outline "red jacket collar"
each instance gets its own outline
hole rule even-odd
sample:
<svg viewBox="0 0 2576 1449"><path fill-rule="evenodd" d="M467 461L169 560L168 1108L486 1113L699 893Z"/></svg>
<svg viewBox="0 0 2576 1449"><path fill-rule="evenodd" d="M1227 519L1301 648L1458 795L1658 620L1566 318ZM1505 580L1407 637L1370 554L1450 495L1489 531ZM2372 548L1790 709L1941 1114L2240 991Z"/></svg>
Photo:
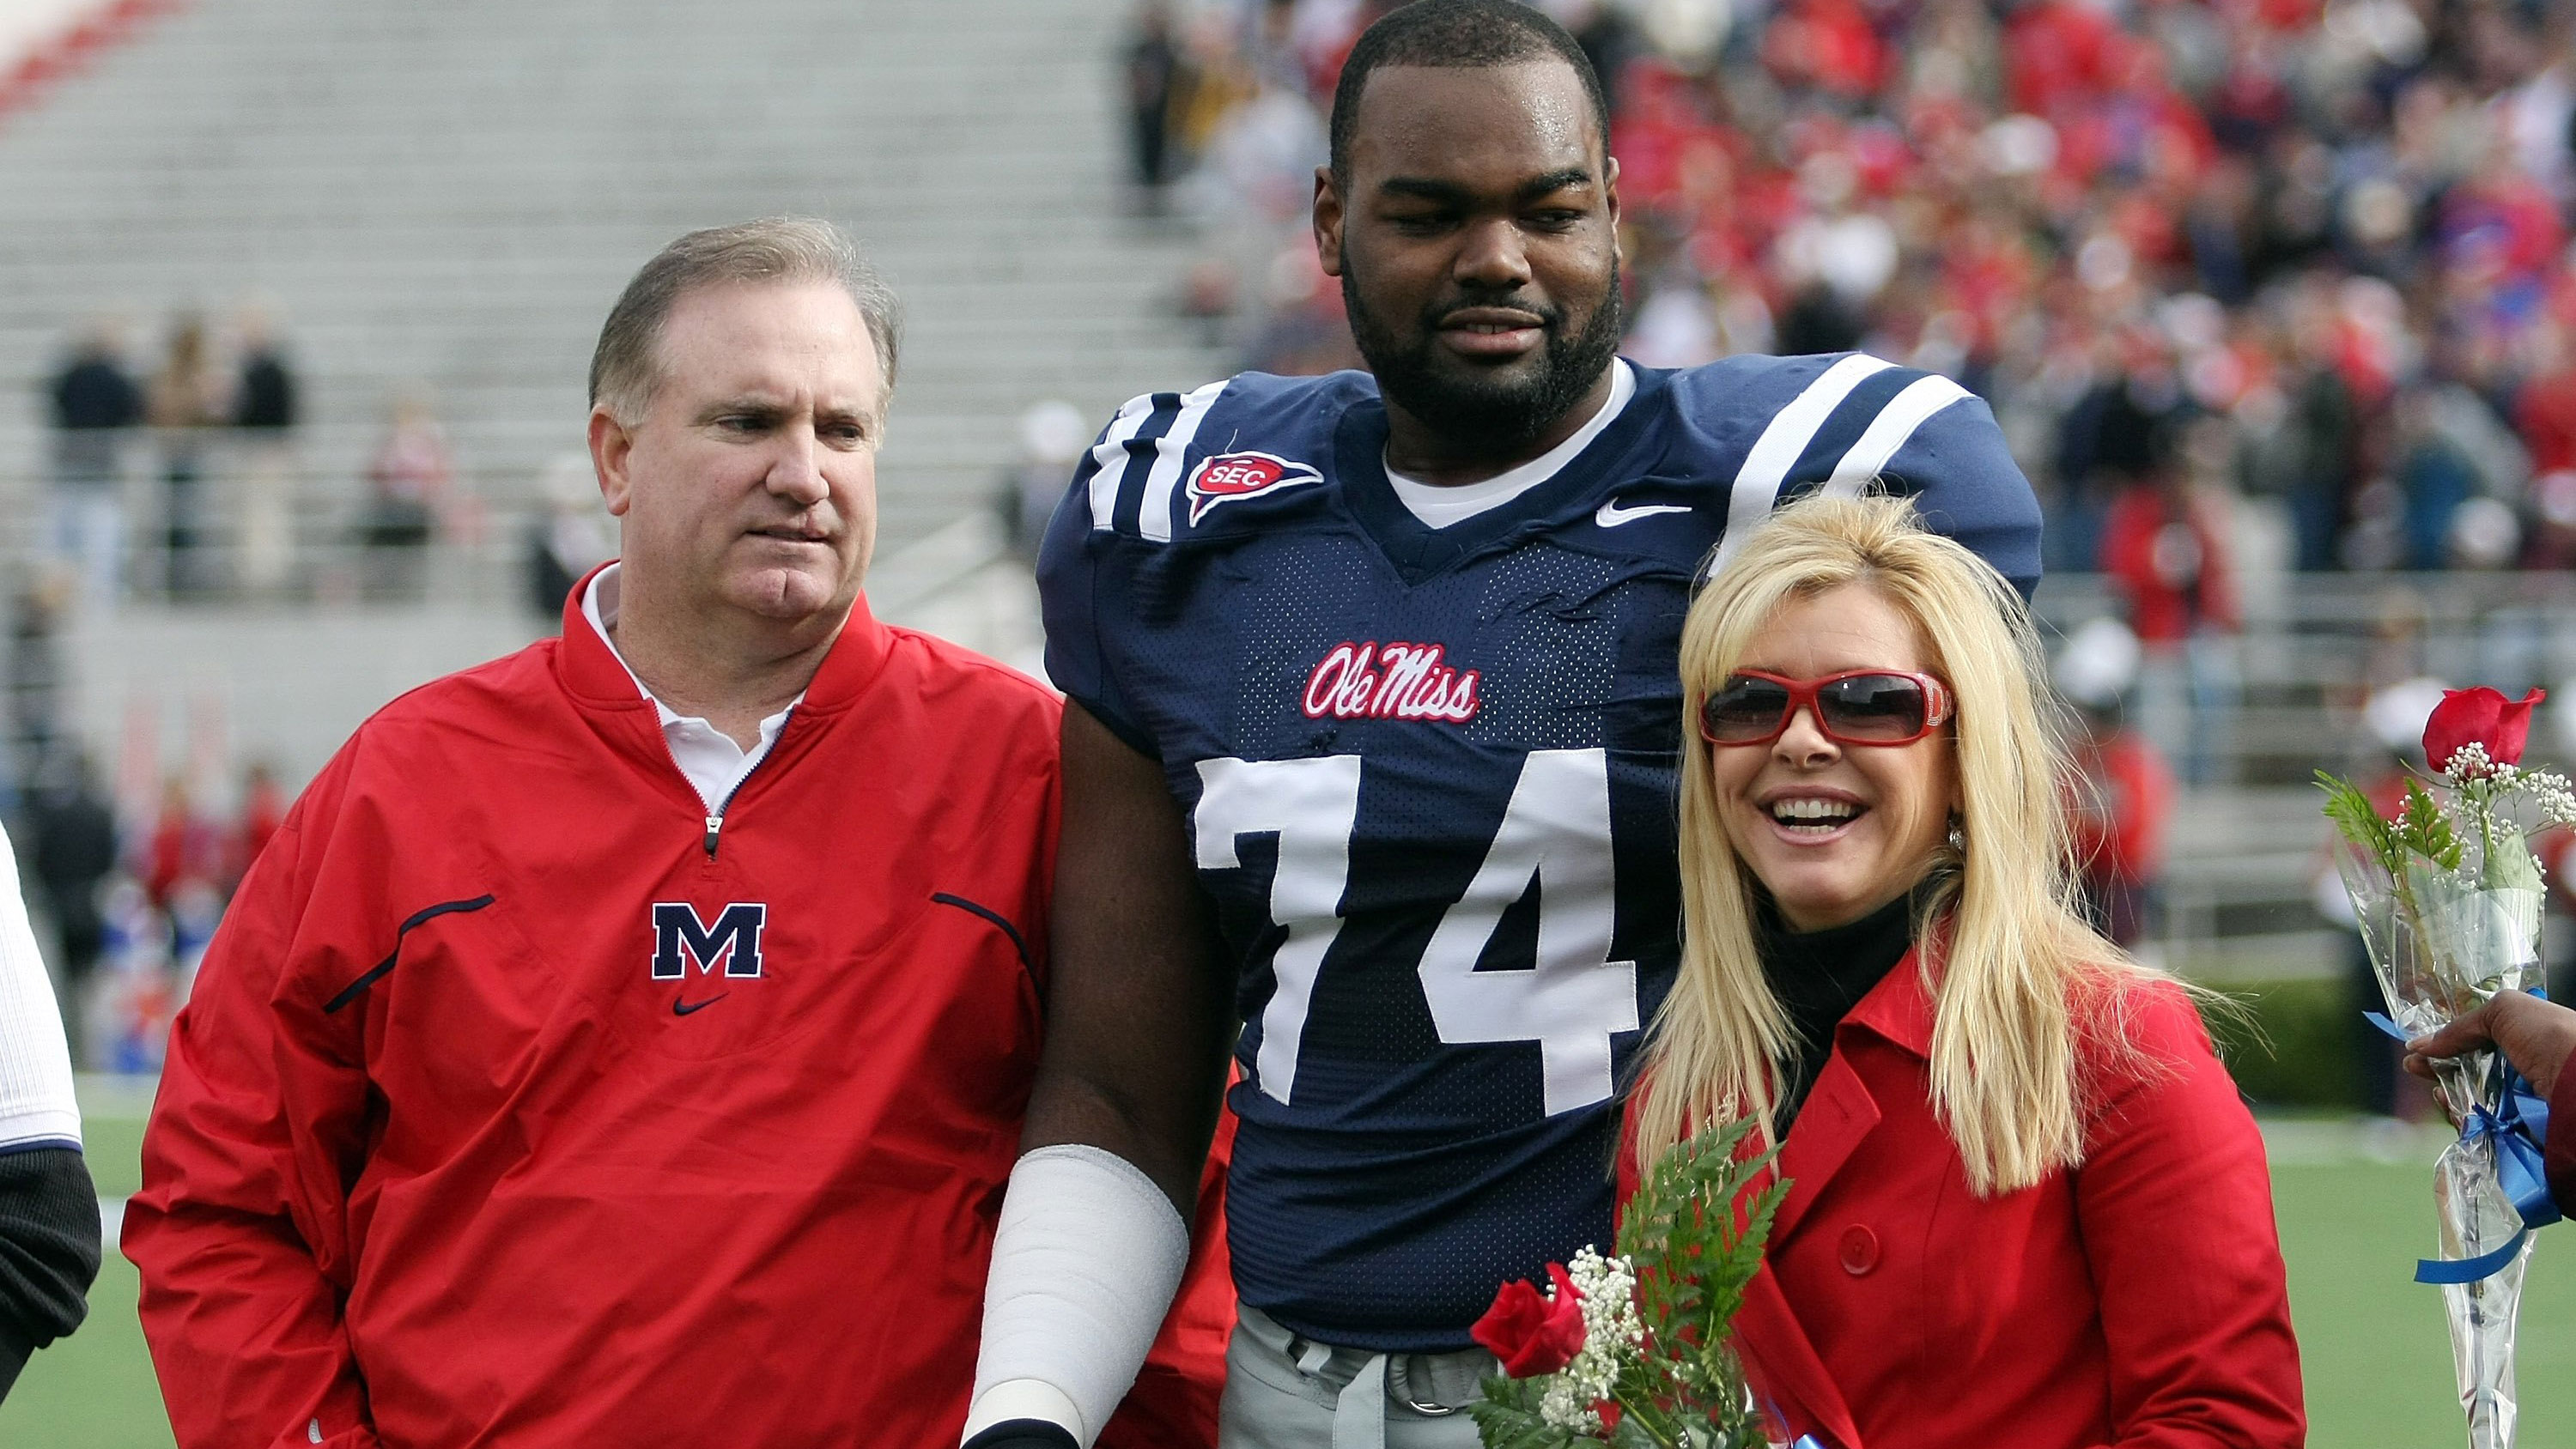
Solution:
<svg viewBox="0 0 2576 1449"><path fill-rule="evenodd" d="M1845 1016L1837 1031L1838 1039L1844 1031L1865 1030L1920 1059L1928 1060L1934 1023L1934 1001L1925 980L1920 946L1910 950Z"/></svg>
<svg viewBox="0 0 2576 1449"><path fill-rule="evenodd" d="M576 583L565 600L557 671L565 689L587 708L652 710L637 688L635 678L584 615L583 602L592 583L610 564L601 564ZM890 630L874 619L863 594L855 599L848 617L797 708L799 717L828 716L847 708L873 680L884 663L891 646Z"/></svg>
<svg viewBox="0 0 2576 1449"><path fill-rule="evenodd" d="M1773 1225L1775 1239L1792 1233L1822 1190L1881 1119L1881 1109L1854 1057L1870 1053L1873 1039L1901 1051L1919 1063L1929 1062L1935 1003L1922 971L1920 948L1912 949L1845 1015L1836 1032L1836 1046L1805 1099L1778 1158L1778 1171L1794 1184Z"/></svg>

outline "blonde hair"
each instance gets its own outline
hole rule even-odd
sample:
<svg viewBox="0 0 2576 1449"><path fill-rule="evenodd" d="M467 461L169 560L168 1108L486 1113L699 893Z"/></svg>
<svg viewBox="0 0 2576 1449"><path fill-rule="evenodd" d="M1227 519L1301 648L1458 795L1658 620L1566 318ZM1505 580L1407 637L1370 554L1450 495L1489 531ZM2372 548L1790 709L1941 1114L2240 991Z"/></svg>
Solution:
<svg viewBox="0 0 2576 1449"><path fill-rule="evenodd" d="M1929 1071L1933 1109L1961 1153L1971 1188L1982 1197L2011 1192L2081 1162L2084 1134L2075 1040L2083 1026L2070 998L2088 983L2111 985L2148 974L2085 923L2072 894L2061 789L2066 760L2046 698L2041 650L2024 604L2008 582L1963 545L1925 529L1905 499L1815 497L1780 509L1692 604L1679 644L1687 745L1681 774L1680 853L1685 925L1679 978L1655 1021L1639 1127L1640 1158L1648 1162L1706 1122L1756 1114L1773 1137L1776 1074L1795 1049L1785 1014L1768 986L1754 940L1755 883L1721 828L1712 770L1694 723L1707 693L1730 674L1781 606L1853 582L1869 588L1913 622L1956 699L1955 763L1962 848L1941 850L1917 906L1918 961L1935 1004Z"/></svg>

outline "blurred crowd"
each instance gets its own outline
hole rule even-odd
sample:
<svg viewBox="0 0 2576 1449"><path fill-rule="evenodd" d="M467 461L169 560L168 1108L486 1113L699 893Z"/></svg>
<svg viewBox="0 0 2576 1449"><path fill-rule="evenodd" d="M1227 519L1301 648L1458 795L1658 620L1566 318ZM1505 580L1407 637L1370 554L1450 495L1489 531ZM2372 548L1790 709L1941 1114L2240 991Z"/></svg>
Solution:
<svg viewBox="0 0 2576 1449"><path fill-rule="evenodd" d="M185 997L199 959L236 884L283 818L288 798L265 763L236 767L224 745L221 715L198 700L187 713L187 766L164 775L158 717L129 709L123 753L111 778L104 778L73 717L71 640L64 626L77 603L78 583L65 569L37 569L10 602L0 672L0 810L49 967L54 974L76 1062L91 1070L148 1071L158 1067L171 1016Z"/></svg>
<svg viewBox="0 0 2576 1449"><path fill-rule="evenodd" d="M173 316L159 361L143 372L129 362L122 325L105 320L90 325L45 386L52 435L46 547L77 578L83 601L113 602L129 583L136 591L176 598L203 596L219 584L209 473L239 457L255 485L245 490L236 560L241 584L258 589L284 585L291 527L285 483L300 410L300 382L263 312L244 310L222 339L198 313ZM135 519L125 485L128 473L140 465L152 475L153 506Z"/></svg>
<svg viewBox="0 0 2576 1449"><path fill-rule="evenodd" d="M283 818L289 800L268 768L255 764L219 792L192 786L186 773L172 775L149 805L121 807L82 753L65 751L18 793L10 814L9 835L19 854L25 893L52 969L76 1066L93 1071L144 1072L159 1068L172 1016L187 997L195 972L233 890ZM218 792L231 797L219 807L208 798Z"/></svg>
<svg viewBox="0 0 2576 1449"><path fill-rule="evenodd" d="M2048 509L2051 571L2104 571L2129 598L2130 622L2150 644L2235 628L2239 571L2562 568L2576 563L2576 287L2567 264L2576 89L2570 4L2437 0L1543 0L1583 43L1612 92L1634 360L1679 367L1734 353L1858 349L1951 376L1990 400ZM1179 305L1233 343L1248 367L1299 372L1354 364L1335 285L1316 269L1303 220L1340 58L1386 0L1205 0L1141 6L1126 54L1133 177L1148 208L1196 217L1209 246Z"/></svg>
<svg viewBox="0 0 2576 1449"><path fill-rule="evenodd" d="M97 321L75 338L43 388L51 439L41 551L46 562L75 579L77 605L103 608L129 596L187 602L223 598L420 598L428 546L439 537L473 538L481 523L472 498L458 487L455 455L425 391L411 387L391 395L353 509L315 505L329 490L310 489L298 441L306 416L303 382L266 311L248 306L220 327L192 310L169 318L157 361L141 367L130 356L123 324Z"/></svg>

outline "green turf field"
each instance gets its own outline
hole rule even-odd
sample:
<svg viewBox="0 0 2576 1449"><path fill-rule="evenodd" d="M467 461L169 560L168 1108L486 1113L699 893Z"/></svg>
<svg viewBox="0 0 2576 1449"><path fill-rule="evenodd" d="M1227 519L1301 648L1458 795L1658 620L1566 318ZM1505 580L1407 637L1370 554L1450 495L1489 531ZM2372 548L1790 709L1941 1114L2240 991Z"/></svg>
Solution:
<svg viewBox="0 0 2576 1449"><path fill-rule="evenodd" d="M2430 1173L2419 1166L2355 1165L2275 1165L2275 1196L2301 1346L2313 1443L2319 1449L2389 1449L2465 1445L2464 1422L2455 1402L2440 1290L2408 1281L2415 1257L2434 1251ZM2524 1416L2517 1439L2522 1449L2569 1449L2576 1444L2576 1235L2564 1229L2542 1234L2526 1286L2518 1362Z"/></svg>
<svg viewBox="0 0 2576 1449"><path fill-rule="evenodd" d="M2371 1163L2329 1134L2275 1165L2275 1185L2317 1449L2444 1449L2466 1442L2452 1397L2446 1335L2436 1290L2409 1283L2412 1260L2432 1242L2429 1174L2423 1166ZM113 1252L93 1296L90 1321L77 1335L37 1355L0 1412L0 1446L54 1449L143 1449L171 1444L134 1314L135 1271ZM2524 1399L2522 1449L2576 1449L2576 1227L2544 1233L2526 1293L2520 1363ZM140 1124L130 1116L102 1115L94 1103L87 1127L93 1172L103 1195L129 1193L136 1184Z"/></svg>

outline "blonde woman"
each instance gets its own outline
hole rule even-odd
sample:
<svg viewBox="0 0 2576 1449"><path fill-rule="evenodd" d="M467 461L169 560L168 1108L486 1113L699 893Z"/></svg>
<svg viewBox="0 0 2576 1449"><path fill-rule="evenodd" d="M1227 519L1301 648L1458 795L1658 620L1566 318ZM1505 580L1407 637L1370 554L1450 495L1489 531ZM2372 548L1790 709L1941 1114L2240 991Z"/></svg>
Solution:
<svg viewBox="0 0 2576 1449"><path fill-rule="evenodd" d="M2070 905L2055 746L2034 635L2018 595L1971 551L1924 529L1902 499L1817 499L1784 508L1693 604L1680 643L1689 732L1680 805L1686 937L1680 979L1655 1023L1627 1172L1710 1120L1758 1115L1783 1145L1777 1171L1792 1182L1739 1326L1750 1375L1782 1427L1840 1449L2296 1446L2305 1438L2301 1390L2260 1140L2183 987L2122 957Z"/></svg>

